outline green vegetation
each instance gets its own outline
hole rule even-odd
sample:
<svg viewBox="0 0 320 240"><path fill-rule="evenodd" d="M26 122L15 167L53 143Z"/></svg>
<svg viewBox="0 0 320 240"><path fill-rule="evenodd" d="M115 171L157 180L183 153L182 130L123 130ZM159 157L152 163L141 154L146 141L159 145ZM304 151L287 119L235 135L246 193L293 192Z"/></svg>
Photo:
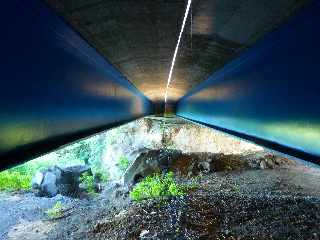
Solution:
<svg viewBox="0 0 320 240"><path fill-rule="evenodd" d="M84 174L80 177L80 182L84 184L88 193L95 193L95 187L94 176L92 175L90 175L86 173Z"/></svg>
<svg viewBox="0 0 320 240"><path fill-rule="evenodd" d="M171 141L167 141L165 144L165 148L168 149L177 149L177 147L175 143L174 144L173 140L169 140Z"/></svg>
<svg viewBox="0 0 320 240"><path fill-rule="evenodd" d="M188 189L191 190L197 190L195 189L199 188L200 176L195 176L197 177L192 177L191 182L188 186Z"/></svg>
<svg viewBox="0 0 320 240"><path fill-rule="evenodd" d="M59 200L52 208L47 210L46 212L48 217L51 219L57 218L62 216L62 204Z"/></svg>
<svg viewBox="0 0 320 240"><path fill-rule="evenodd" d="M106 134L103 133L80 141L72 144L61 149L55 152L59 161L55 164L65 166L70 165L85 164L90 165L93 173L101 171L102 167L102 158L104 150L107 144Z"/></svg>
<svg viewBox="0 0 320 240"><path fill-rule="evenodd" d="M98 180L99 178L99 182L105 183L109 181L110 180L110 176L109 172L106 172L98 171L94 173L94 175Z"/></svg>
<svg viewBox="0 0 320 240"><path fill-rule="evenodd" d="M160 130L160 131L162 134L163 135L167 129L167 125L166 122L160 122L159 126Z"/></svg>
<svg viewBox="0 0 320 240"><path fill-rule="evenodd" d="M120 171L125 172L126 170L129 166L129 161L125 156L121 156L118 161L117 165L120 170Z"/></svg>
<svg viewBox="0 0 320 240"><path fill-rule="evenodd" d="M185 185L179 184L175 181L173 173L170 172L165 175L155 174L152 176L148 176L142 181L136 184L130 194L131 200L138 201L146 199L159 198L163 198L175 196L183 196L189 188Z"/></svg>
<svg viewBox="0 0 320 240"><path fill-rule="evenodd" d="M106 146L106 134L103 133L80 141L67 146L63 148L40 157L18 166L2 172L0 172L0 190L14 191L17 190L29 190L31 187L31 179L37 171L42 170L54 165L66 167L67 166L76 165L89 164L94 174L99 175L102 182L108 181L109 176L108 172L102 168L102 158L103 152ZM90 179L85 180L89 185Z"/></svg>
<svg viewBox="0 0 320 240"><path fill-rule="evenodd" d="M236 184L229 186L231 187L231 191L238 192L240 192L240 186Z"/></svg>
<svg viewBox="0 0 320 240"><path fill-rule="evenodd" d="M95 194L96 192L96 188L95 184L96 179L99 183L107 182L109 180L109 176L100 172L98 172L93 175L87 174L89 173L84 173L80 178L80 182L85 185L86 189L86 191L90 194Z"/></svg>
<svg viewBox="0 0 320 240"><path fill-rule="evenodd" d="M7 170L0 173L0 190L12 191L21 190L29 190L31 187L31 178L33 178L29 175L24 174L19 172Z"/></svg>

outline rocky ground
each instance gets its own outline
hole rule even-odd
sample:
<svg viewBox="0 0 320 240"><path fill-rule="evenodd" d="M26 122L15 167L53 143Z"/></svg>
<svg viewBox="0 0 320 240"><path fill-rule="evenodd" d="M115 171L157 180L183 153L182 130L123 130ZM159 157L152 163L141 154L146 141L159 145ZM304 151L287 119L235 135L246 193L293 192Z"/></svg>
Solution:
<svg viewBox="0 0 320 240"><path fill-rule="evenodd" d="M123 179L130 184L139 176L143 177L153 172L168 169L175 172L178 181L187 184L196 181L196 188L188 192L185 196L166 199L157 199L134 202L129 198L129 189L116 182L121 178L119 173L112 175L114 181L105 187L102 193L83 199L74 199L58 195L53 198L36 197L31 193L0 193L0 240L11 239L90 239L243 239L320 239L320 169L269 151L261 147L179 119L146 118L108 132L109 144L103 160L104 164L110 171L117 168L116 162L119 157L125 155L131 163ZM46 213L58 200L63 204L63 215L55 219L49 219Z"/></svg>
<svg viewBox="0 0 320 240"><path fill-rule="evenodd" d="M46 210L52 208L55 203L59 200L63 205L73 206L78 200L59 195L53 198L44 198L36 197L32 192L18 192L12 193L2 192L0 195L0 240L11 239L34 239L32 234L36 235L38 239L46 239L45 233L52 230L50 224L48 226L46 220L47 219Z"/></svg>
<svg viewBox="0 0 320 240"><path fill-rule="evenodd" d="M78 200L62 199L64 208L72 209L71 213L56 220L48 220L45 212L57 199L40 198L32 197L28 194L8 194L0 196L1 225L2 239L320 239L320 187L319 183L320 171L298 165L284 168L257 170L215 172L199 175L197 189L182 197L177 197L165 200L147 200L137 203L131 201L128 197L127 190L118 185L114 184L101 194L90 200ZM183 178L178 181L188 182L192 180Z"/></svg>

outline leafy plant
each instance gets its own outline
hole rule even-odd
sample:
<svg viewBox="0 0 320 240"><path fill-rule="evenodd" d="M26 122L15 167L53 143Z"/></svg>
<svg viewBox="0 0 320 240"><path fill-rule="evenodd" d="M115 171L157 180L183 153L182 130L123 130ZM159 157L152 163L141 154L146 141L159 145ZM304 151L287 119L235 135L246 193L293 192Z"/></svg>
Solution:
<svg viewBox="0 0 320 240"><path fill-rule="evenodd" d="M0 173L0 190L6 190L10 191L21 190L29 190L31 187L31 180L32 176L31 175L27 175L16 171L11 171L7 170Z"/></svg>
<svg viewBox="0 0 320 240"><path fill-rule="evenodd" d="M52 208L47 210L46 212L48 217L51 219L57 218L62 216L62 204L59 200Z"/></svg>
<svg viewBox="0 0 320 240"><path fill-rule="evenodd" d="M101 182L108 182L110 178L109 172L103 171L100 171L102 170L96 172L95 171L94 176L101 180Z"/></svg>
<svg viewBox="0 0 320 240"><path fill-rule="evenodd" d="M197 189L199 186L200 176L195 176L197 177L192 177L191 182L188 186L188 189L193 190Z"/></svg>
<svg viewBox="0 0 320 240"><path fill-rule="evenodd" d="M235 192L240 192L240 186L236 184L235 185L231 185L231 190Z"/></svg>
<svg viewBox="0 0 320 240"><path fill-rule="evenodd" d="M167 128L167 126L165 122L160 122L159 129L160 127L160 133L161 131L162 135L164 134Z"/></svg>
<svg viewBox="0 0 320 240"><path fill-rule="evenodd" d="M174 144L173 140L169 140L171 141L167 141L165 144L165 148L170 149L177 149L177 147L175 143Z"/></svg>
<svg viewBox="0 0 320 240"><path fill-rule="evenodd" d="M80 177L80 182L83 183L86 187L88 193L95 193L95 187L94 176L92 175L90 175L86 173L84 174Z"/></svg>
<svg viewBox="0 0 320 240"><path fill-rule="evenodd" d="M155 174L152 176L148 176L143 180L135 185L133 189L130 193L130 197L135 201L138 201L146 199L158 198L162 198L174 196L183 196L186 192L186 186L176 183L173 173L171 171L165 175Z"/></svg>
<svg viewBox="0 0 320 240"><path fill-rule="evenodd" d="M129 166L129 160L124 156L120 156L119 160L118 161L117 165L120 170L120 171L125 172L126 170Z"/></svg>

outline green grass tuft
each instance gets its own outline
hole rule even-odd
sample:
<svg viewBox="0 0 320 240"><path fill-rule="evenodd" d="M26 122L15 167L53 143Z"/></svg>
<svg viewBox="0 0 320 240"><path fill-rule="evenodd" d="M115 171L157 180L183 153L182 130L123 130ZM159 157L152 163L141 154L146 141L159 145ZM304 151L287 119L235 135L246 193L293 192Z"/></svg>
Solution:
<svg viewBox="0 0 320 240"><path fill-rule="evenodd" d="M62 204L59 200L52 208L47 210L46 212L48 217L51 219L57 218L62 216Z"/></svg>

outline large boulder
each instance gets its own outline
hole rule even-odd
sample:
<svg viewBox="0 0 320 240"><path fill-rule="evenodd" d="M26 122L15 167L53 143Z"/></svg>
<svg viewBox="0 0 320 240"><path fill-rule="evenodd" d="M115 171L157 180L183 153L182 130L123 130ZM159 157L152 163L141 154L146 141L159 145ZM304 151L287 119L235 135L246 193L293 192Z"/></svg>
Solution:
<svg viewBox="0 0 320 240"><path fill-rule="evenodd" d="M141 153L137 159L130 165L124 174L123 179L125 184L135 183L146 176L157 172L161 172L169 170L173 164L172 164L175 159L182 155L182 152L177 150L148 150Z"/></svg>
<svg viewBox="0 0 320 240"><path fill-rule="evenodd" d="M149 175L156 173L171 171L178 175L185 176L196 176L200 174L206 174L210 172L233 171L237 171L251 169L270 169L282 167L295 164L295 161L273 154L264 153L248 154L228 154L204 152L202 153L184 153L178 150L162 149L164 150L148 150L140 154L138 158L132 163L126 171L123 178L124 184L129 185L137 183L141 179Z"/></svg>
<svg viewBox="0 0 320 240"><path fill-rule="evenodd" d="M63 195L74 196L75 196L79 195L80 191L79 184L80 183L79 179L82 174L86 172L90 174L93 174L91 173L91 169L89 166L85 165L75 165L77 166L72 166L64 168L61 169L61 176L58 182L57 181L57 185L59 189L59 193Z"/></svg>
<svg viewBox="0 0 320 240"><path fill-rule="evenodd" d="M85 165L78 165L74 166L63 168L56 166L54 166L42 171L38 171L34 176L32 180L32 187L35 191L36 195L41 196L53 197L59 193L63 195L76 196L80 193L79 182L80 175L86 172L92 173L90 167Z"/></svg>

